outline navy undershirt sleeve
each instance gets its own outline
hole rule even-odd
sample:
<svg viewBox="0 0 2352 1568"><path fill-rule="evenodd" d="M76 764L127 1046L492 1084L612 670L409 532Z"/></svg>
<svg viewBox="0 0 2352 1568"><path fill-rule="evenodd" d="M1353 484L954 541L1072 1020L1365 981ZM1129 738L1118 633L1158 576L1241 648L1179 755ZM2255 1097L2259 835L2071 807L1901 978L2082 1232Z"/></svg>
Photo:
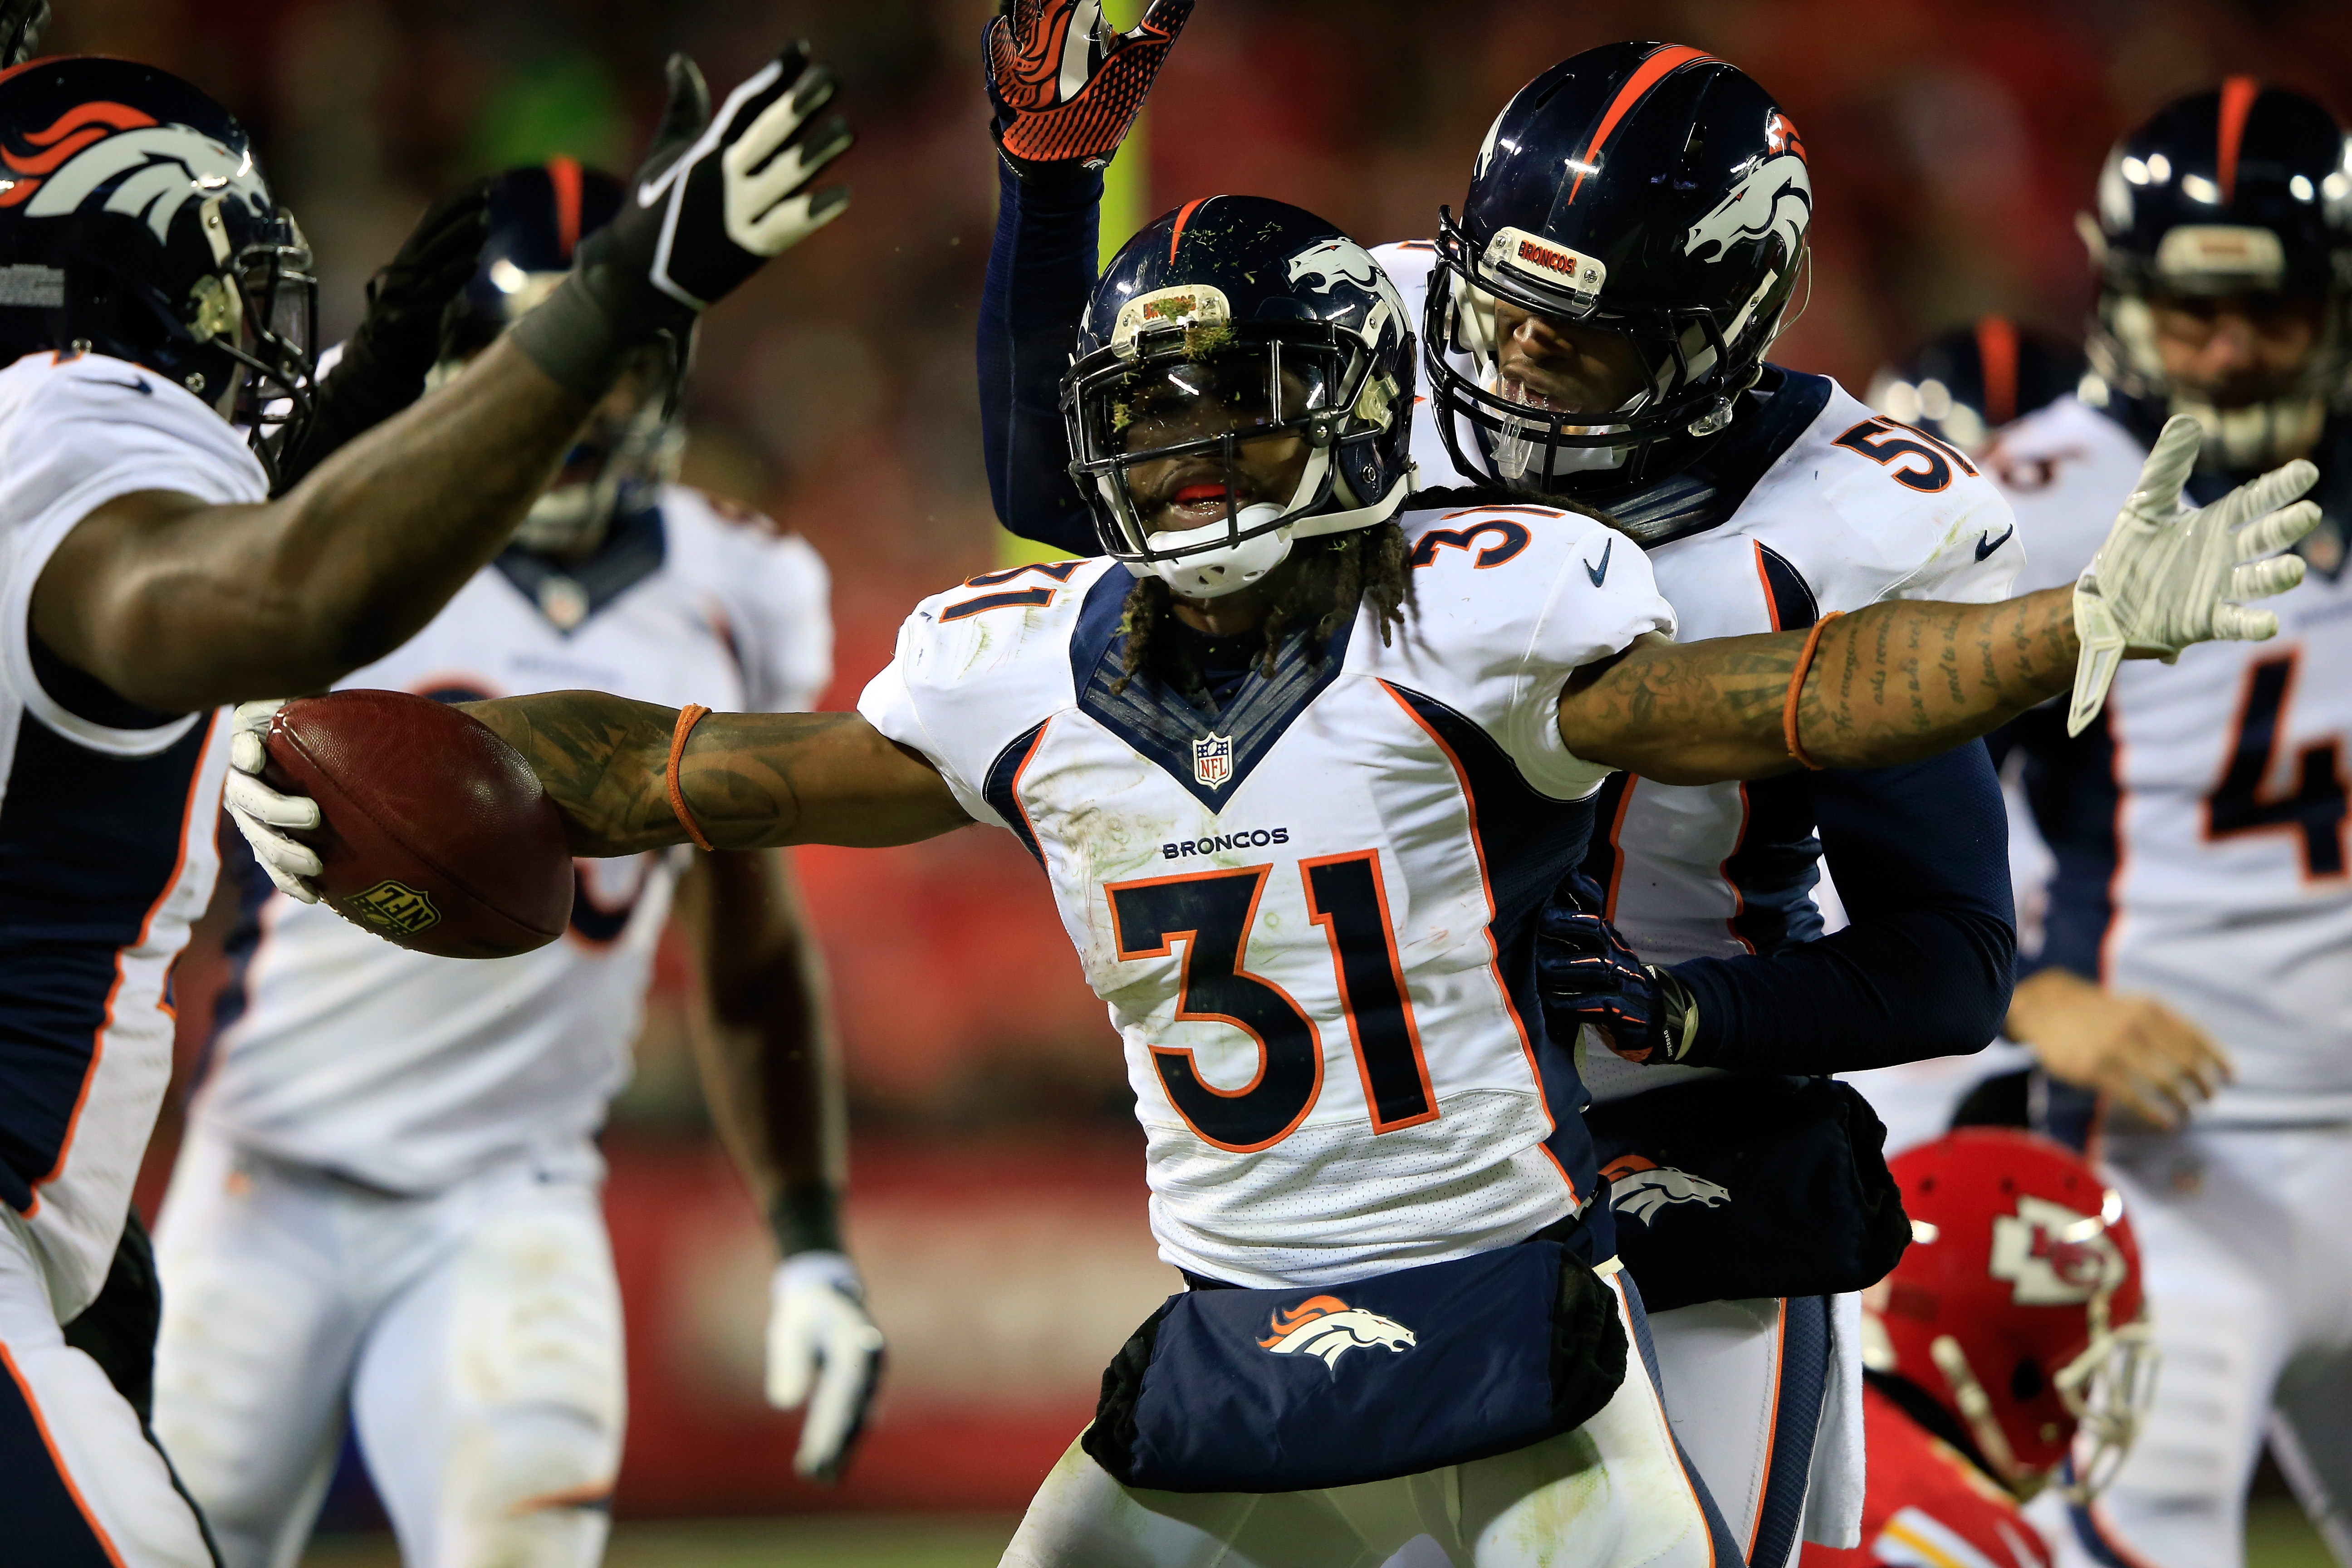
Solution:
<svg viewBox="0 0 2352 1568"><path fill-rule="evenodd" d="M1002 524L1015 534L1082 557L1100 551L1089 511L1067 473L1068 440L1058 407L1058 391L1097 274L1097 224L1103 176L1076 167L1044 167L1024 178L998 160L1001 202L981 307L977 348L983 445L992 502Z"/></svg>
<svg viewBox="0 0 2352 1568"><path fill-rule="evenodd" d="M1810 781L1824 854L1852 922L1846 929L1772 954L1688 961L1672 969L1698 1000L1698 1028L1687 1061L1717 1068L1822 1076L1978 1050L1997 1035L2009 1004L2015 957L2014 913L2007 859L2007 820L1997 776L1984 745L1973 742L1935 759L1890 769L1814 774Z"/></svg>

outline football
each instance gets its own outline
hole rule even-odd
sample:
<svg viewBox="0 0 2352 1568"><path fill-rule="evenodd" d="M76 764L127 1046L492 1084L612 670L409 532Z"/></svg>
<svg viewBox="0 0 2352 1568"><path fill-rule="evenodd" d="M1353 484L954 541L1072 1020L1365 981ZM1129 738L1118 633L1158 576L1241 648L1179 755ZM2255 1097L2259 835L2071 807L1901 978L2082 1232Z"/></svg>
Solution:
<svg viewBox="0 0 2352 1568"><path fill-rule="evenodd" d="M289 701L275 714L268 735L265 781L279 790L307 794L321 807L321 826L299 837L318 851L324 868L318 881L325 902L351 921L405 949L438 956L475 959L511 956L543 946L562 934L570 919L575 876L561 817L522 757L478 721L433 699L390 690L349 690Z"/></svg>

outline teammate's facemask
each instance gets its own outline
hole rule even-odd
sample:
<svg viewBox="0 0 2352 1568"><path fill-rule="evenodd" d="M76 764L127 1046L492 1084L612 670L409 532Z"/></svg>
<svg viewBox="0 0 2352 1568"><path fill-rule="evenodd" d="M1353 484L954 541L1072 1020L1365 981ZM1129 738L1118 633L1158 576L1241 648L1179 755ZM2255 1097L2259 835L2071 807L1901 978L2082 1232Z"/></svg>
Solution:
<svg viewBox="0 0 2352 1568"><path fill-rule="evenodd" d="M273 232L236 252L232 265L237 287L215 293L232 319L225 322L210 322L211 300L199 300L191 331L226 353L246 372L226 411L235 422L249 428L268 463L311 415L315 387L317 283L310 251L290 211L281 206ZM203 328L216 324L218 332L207 339Z"/></svg>
<svg viewBox="0 0 2352 1568"><path fill-rule="evenodd" d="M1364 526L1353 509L1314 515L1333 495L1332 444L1340 414L1356 401L1369 361L1329 332L1321 343L1305 342L1297 329L1254 343L1248 328L1168 328L1139 339L1133 357L1100 366L1075 384L1081 445L1076 468L1095 482L1113 521L1112 554L1162 576L1180 595L1203 599L1222 596L1261 580L1287 556L1294 539Z"/></svg>

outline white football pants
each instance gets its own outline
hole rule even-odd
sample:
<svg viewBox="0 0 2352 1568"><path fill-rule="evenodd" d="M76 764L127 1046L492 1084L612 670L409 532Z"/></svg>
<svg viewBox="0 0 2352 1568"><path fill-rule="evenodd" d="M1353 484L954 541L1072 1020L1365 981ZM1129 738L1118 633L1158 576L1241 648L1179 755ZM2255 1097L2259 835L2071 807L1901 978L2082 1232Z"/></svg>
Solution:
<svg viewBox="0 0 2352 1568"><path fill-rule="evenodd" d="M0 1224L0 1561L54 1568L210 1568L211 1559L194 1510L174 1485L170 1468L142 1430L138 1415L89 1356L65 1342L37 1264L13 1224Z"/></svg>
<svg viewBox="0 0 2352 1568"><path fill-rule="evenodd" d="M1407 1478L1340 1489L1271 1494L1191 1494L1130 1489L1118 1484L1074 1442L1041 1488L1003 1558L1004 1568L1374 1568L1416 1537L1427 1537L1454 1568L1706 1568L1716 1559L1705 1508L1677 1454L1654 1388L1631 1342L1633 1331L1620 1289L1621 1316L1629 1336L1628 1376L1611 1403L1581 1428L1517 1451Z"/></svg>
<svg viewBox="0 0 2352 1568"><path fill-rule="evenodd" d="M1647 1317L1671 1430L1717 1505L1732 1542L1753 1568L1782 1568L1796 1558L1801 1538L1832 1545L1858 1543L1863 1476L1858 1402L1860 1380L1857 1299L1847 1297L1828 1305L1765 1299L1703 1303ZM1448 1558L1433 1538L1406 1545L1387 1568L1446 1568ZM1826 1390L1810 1368L1825 1374ZM1801 1511L1804 1530L1791 1528Z"/></svg>
<svg viewBox="0 0 2352 1568"><path fill-rule="evenodd" d="M210 1521L226 1568L288 1568L299 1560L330 1480L348 1412L408 1568L591 1568L602 1558L625 1419L619 1296L595 1185L576 1179L547 1180L523 1163L480 1173L436 1194L400 1198L238 1150L197 1120L180 1154L154 1238L165 1306L157 1356L154 1430Z"/></svg>
<svg viewBox="0 0 2352 1568"><path fill-rule="evenodd" d="M2152 1411L2114 1484L2087 1513L2072 1516L2038 1499L2032 1514L2060 1544L2061 1564L2160 1568L2242 1568L2245 1493L2266 1435L2305 1507L2338 1562L2352 1567L2352 1126L2193 1130L2184 1134L2110 1135L2101 1152L2139 1241L2158 1364Z"/></svg>

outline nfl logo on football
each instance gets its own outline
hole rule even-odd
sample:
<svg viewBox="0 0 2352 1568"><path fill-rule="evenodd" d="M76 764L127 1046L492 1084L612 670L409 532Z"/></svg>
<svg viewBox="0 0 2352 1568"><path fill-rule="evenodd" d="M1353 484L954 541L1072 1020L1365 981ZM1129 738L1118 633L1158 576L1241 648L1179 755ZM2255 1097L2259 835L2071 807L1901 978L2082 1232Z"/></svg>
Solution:
<svg viewBox="0 0 2352 1568"><path fill-rule="evenodd" d="M1231 737L1212 734L1192 742L1192 760L1196 781L1204 787L1219 788L1231 778L1233 768L1233 742Z"/></svg>

